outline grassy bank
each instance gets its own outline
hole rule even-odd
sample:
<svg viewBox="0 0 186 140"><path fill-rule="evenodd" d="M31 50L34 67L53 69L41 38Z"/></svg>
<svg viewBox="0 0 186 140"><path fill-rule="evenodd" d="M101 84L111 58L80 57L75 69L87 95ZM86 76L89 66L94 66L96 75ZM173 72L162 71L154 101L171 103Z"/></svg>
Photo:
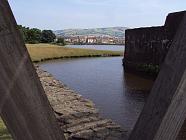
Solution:
<svg viewBox="0 0 186 140"><path fill-rule="evenodd" d="M70 58L87 57L93 57L110 56L119 56L123 55L123 52L119 51L106 51L98 50L88 49L70 48L63 47L55 45L45 44L27 44L27 48L31 57L34 62L38 62L46 60L56 59L63 58Z"/></svg>
<svg viewBox="0 0 186 140"><path fill-rule="evenodd" d="M0 140L12 140L10 135L5 126L2 120L1 119L0 117Z"/></svg>

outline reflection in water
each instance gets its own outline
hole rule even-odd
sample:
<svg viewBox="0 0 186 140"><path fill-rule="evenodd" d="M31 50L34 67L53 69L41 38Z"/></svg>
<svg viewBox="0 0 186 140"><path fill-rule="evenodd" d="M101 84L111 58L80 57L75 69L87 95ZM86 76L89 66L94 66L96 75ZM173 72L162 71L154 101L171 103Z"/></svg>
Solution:
<svg viewBox="0 0 186 140"><path fill-rule="evenodd" d="M124 72L123 74L124 96L125 96L123 101L127 104L125 109L129 111L124 115L128 117L129 120L127 121L130 123L127 123L130 130L134 127L135 123L137 120L141 112L145 102L146 101L152 87L154 82L152 80L148 80L143 78L139 76ZM125 125L124 123L123 125Z"/></svg>
<svg viewBox="0 0 186 140"><path fill-rule="evenodd" d="M132 129L143 107L147 95L145 91L149 91L154 81L144 79L134 75L126 73L124 73L122 63L122 57L110 57L108 58L94 58L72 59L60 60L50 61L43 63L41 63L41 67L49 72L68 86L79 93L86 98L91 99L96 105L100 112L103 117L112 119L123 126L125 128Z"/></svg>
<svg viewBox="0 0 186 140"><path fill-rule="evenodd" d="M139 93L137 94L142 93L142 94L147 93L147 95L150 91L154 83L154 81L147 79L145 79L139 76L132 74L128 73L124 73L124 78L123 78L124 80L125 90L129 90L126 92L135 93Z"/></svg>

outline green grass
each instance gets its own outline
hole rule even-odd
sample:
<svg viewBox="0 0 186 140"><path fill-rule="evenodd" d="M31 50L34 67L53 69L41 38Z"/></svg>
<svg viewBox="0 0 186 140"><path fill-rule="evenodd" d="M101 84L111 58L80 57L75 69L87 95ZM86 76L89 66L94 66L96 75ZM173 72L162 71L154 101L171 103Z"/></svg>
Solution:
<svg viewBox="0 0 186 140"><path fill-rule="evenodd" d="M87 49L73 48L69 48L55 45L47 44L27 44L27 48L32 60L32 61L36 62L40 62L41 61L54 59L65 58L70 58L87 57L93 57L110 56L122 56L123 54L123 52L119 51L105 51L99 50Z"/></svg>
<svg viewBox="0 0 186 140"><path fill-rule="evenodd" d="M0 119L0 140L12 140L11 136L5 126L1 118Z"/></svg>

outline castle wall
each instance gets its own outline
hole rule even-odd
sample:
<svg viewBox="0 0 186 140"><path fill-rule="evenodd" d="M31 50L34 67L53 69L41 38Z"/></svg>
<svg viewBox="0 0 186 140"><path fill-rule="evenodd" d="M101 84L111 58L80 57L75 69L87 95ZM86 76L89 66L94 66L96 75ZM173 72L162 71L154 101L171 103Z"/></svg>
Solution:
<svg viewBox="0 0 186 140"><path fill-rule="evenodd" d="M126 30L125 37L126 41L125 45L124 62L125 70L136 71L148 73L155 75L158 73L162 63L163 63L167 53L172 43L174 37L180 24L184 14L186 11L181 11L183 12L172 13L168 15L164 26L151 27L143 28L130 29Z"/></svg>

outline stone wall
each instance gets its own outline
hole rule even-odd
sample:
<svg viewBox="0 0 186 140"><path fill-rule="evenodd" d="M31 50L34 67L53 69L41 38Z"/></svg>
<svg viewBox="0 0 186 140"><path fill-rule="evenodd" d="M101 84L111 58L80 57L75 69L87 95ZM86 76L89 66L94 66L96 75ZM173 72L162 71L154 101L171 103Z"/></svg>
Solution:
<svg viewBox="0 0 186 140"><path fill-rule="evenodd" d="M160 67L164 60L176 33L179 25L180 24L184 14L186 11L181 11L183 12L172 13L168 15L164 26L151 27L143 28L130 29L126 30L126 49L124 55L124 61L125 70L129 70L132 71L150 73L148 74L156 75L159 71Z"/></svg>

